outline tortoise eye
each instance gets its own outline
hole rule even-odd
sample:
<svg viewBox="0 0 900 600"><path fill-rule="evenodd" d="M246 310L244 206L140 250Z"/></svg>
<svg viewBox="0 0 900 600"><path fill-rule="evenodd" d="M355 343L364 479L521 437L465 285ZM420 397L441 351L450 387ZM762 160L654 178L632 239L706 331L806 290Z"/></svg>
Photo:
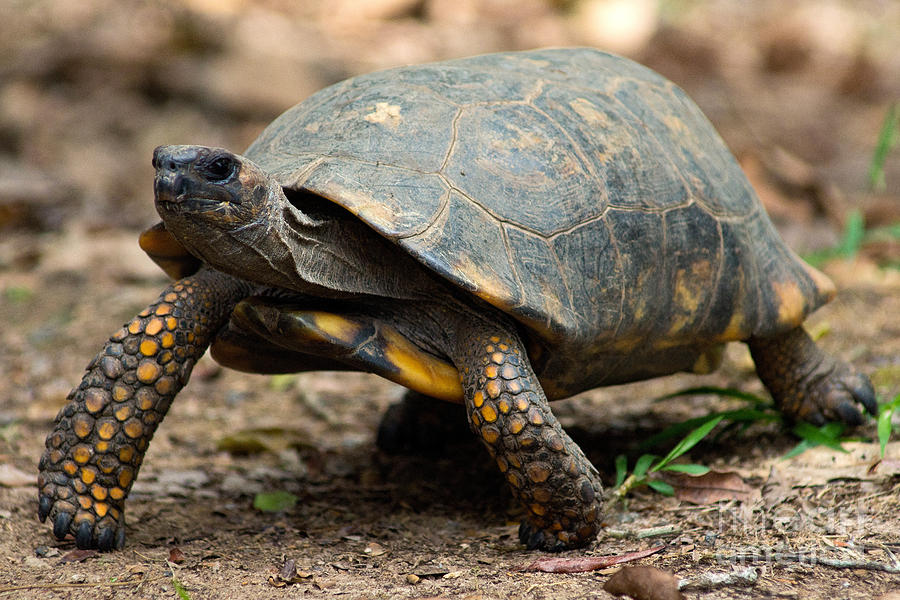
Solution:
<svg viewBox="0 0 900 600"><path fill-rule="evenodd" d="M220 181L228 179L232 174L235 168L235 164L233 160L228 157L221 156L215 159L205 165L205 170L210 179Z"/></svg>

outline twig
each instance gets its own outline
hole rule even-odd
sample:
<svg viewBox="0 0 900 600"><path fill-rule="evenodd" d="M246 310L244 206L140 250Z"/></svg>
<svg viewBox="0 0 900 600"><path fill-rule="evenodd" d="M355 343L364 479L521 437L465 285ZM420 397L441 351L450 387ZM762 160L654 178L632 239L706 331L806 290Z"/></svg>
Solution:
<svg viewBox="0 0 900 600"><path fill-rule="evenodd" d="M0 587L0 594L8 592L32 589L40 589L51 590L110 587L133 586L138 586L149 580L143 578L136 581L108 582L86 583L71 583L49 584L30 584Z"/></svg>
<svg viewBox="0 0 900 600"><path fill-rule="evenodd" d="M717 556L717 559L733 562L797 562L813 566L820 565L833 568L848 569L861 569L896 574L900 573L900 565L894 565L871 561L860 561L840 560L814 557L808 554L798 553L775 553L770 555L762 554L741 554L729 556Z"/></svg>

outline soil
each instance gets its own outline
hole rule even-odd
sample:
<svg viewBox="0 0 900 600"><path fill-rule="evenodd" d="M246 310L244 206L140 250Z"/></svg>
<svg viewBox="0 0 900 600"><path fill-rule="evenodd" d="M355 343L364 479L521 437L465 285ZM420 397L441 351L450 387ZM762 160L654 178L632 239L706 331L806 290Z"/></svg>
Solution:
<svg viewBox="0 0 900 600"><path fill-rule="evenodd" d="M56 413L105 338L155 298L168 280L136 247L137 232L153 222L150 156L154 145L185 142L243 148L274 115L319 88L348 75L397 64L533 46L591 44L628 54L663 72L694 96L732 147L783 234L801 254L839 243L848 215L858 209L870 230L900 222L900 159L889 153L883 190L869 191L865 177L887 108L900 94L900 53L888 32L900 29L900 5L875 2L797 2L789 11L779 2L448 1L373 0L365 3L205 2L48 1L13 4L0 25L0 431L0 598L177 598L181 587L190 598L607 598L602 585L617 568L561 575L521 570L542 554L525 550L516 539L520 513L484 451L465 435L434 455L396 456L377 451L374 440L381 414L404 393L399 387L364 373L315 373L272 377L235 373L204 357L154 439L128 503L126 548L110 554L74 553L72 540L59 542L36 517L36 465ZM636 563L658 567L686 580L753 567L754 581L684 590L688 598L874 598L900 588L900 442L891 442L881 463L871 419L840 452L820 447L784 460L798 441L787 428L769 422L729 429L692 449L687 459L733 476L721 499L694 504L640 488L605 517L606 528L587 549L565 552L563 557L616 555L661 546L663 550ZM640 443L674 423L743 404L704 393L658 402L655 398L700 384L764 394L745 347L732 345L719 372L702 377L685 375L592 391L554 404L554 410L611 486L616 455L639 456ZM900 395L900 251L896 237L870 237L860 248L821 267L839 284L838 297L806 322L825 349L872 376L881 402ZM296 505L275 513L253 508L258 492L293 493ZM616 6L620 28L604 27L603 11Z"/></svg>

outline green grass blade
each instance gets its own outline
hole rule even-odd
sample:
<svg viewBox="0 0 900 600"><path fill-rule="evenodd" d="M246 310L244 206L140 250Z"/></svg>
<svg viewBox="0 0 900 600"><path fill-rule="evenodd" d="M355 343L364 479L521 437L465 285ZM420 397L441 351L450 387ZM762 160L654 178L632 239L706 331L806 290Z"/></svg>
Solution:
<svg viewBox="0 0 900 600"><path fill-rule="evenodd" d="M666 496L674 496L675 491L673 487L669 484L663 481L659 480L652 480L648 482L649 487L662 494Z"/></svg>
<svg viewBox="0 0 900 600"><path fill-rule="evenodd" d="M758 408L771 406L772 402L762 397L746 392L729 388L722 388L714 386L700 386L681 390L658 398L653 402L657 402L683 396L709 394L738 399L746 401Z"/></svg>
<svg viewBox="0 0 900 600"><path fill-rule="evenodd" d="M191 600L189 593L187 591L177 579L173 575L172 580L173 586L180 600Z"/></svg>
<svg viewBox="0 0 900 600"><path fill-rule="evenodd" d="M880 412L877 419L877 431L880 447L880 455L883 459L886 450L886 446L890 438L892 430L892 419L894 410L889 408Z"/></svg>
<svg viewBox="0 0 900 600"><path fill-rule="evenodd" d="M650 454L644 454L638 458L637 462L636 462L633 474L637 479L643 478L646 474L650 466L657 457L657 456Z"/></svg>
<svg viewBox="0 0 900 600"><path fill-rule="evenodd" d="M880 447L880 454L883 459L886 447L893 429L892 424L893 415L900 406L900 393L892 401L879 406L879 410L877 420L877 430Z"/></svg>
<svg viewBox="0 0 900 600"><path fill-rule="evenodd" d="M704 475L710 471L710 468L703 465L693 464L671 464L660 468L659 471L668 471L679 472L694 475Z"/></svg>
<svg viewBox="0 0 900 600"><path fill-rule="evenodd" d="M627 457L621 454L615 457L616 480L614 488L619 488L624 481L627 475Z"/></svg>
<svg viewBox="0 0 900 600"><path fill-rule="evenodd" d="M900 137L900 102L896 102L889 107L883 123L869 169L869 182L872 189L878 192L884 191L886 187L884 172L884 165L888 155Z"/></svg>
<svg viewBox="0 0 900 600"><path fill-rule="evenodd" d="M707 421L707 422L693 430L686 436L660 461L651 469L651 472L658 470L666 465L692 448L708 434L717 425L725 418L720 415Z"/></svg>
<svg viewBox="0 0 900 600"><path fill-rule="evenodd" d="M865 233L865 228L864 217L862 213L859 209L854 209L848 214L847 219L842 237L838 245L835 249L835 253L840 257L846 259L851 259L856 256L862 243Z"/></svg>
<svg viewBox="0 0 900 600"><path fill-rule="evenodd" d="M817 445L823 445L830 448L845 453L849 452L842 447L840 437L844 430L844 426L840 423L828 423L820 427L816 427L808 423L802 422L796 424L792 430L793 433L811 445L810 447Z"/></svg>
<svg viewBox="0 0 900 600"><path fill-rule="evenodd" d="M724 420L735 423L774 422L782 423L783 419L779 413L770 408L770 410L745 409L717 412L701 417L690 419L677 423L654 435L640 444L640 450L648 450L670 439L683 437L689 431L713 419L720 417Z"/></svg>

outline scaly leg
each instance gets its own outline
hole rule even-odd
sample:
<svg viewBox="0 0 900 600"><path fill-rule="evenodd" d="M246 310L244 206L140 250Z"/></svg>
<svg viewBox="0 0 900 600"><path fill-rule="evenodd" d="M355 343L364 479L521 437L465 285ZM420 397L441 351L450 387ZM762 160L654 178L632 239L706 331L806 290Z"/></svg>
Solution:
<svg viewBox="0 0 900 600"><path fill-rule="evenodd" d="M69 394L69 402L58 414L54 431L46 438L46 449L40 461L39 486L39 516L42 522L49 516L57 539L73 533L77 547L110 550L124 545L124 502L137 475L149 442L176 395L187 382L194 364L204 353L216 331L224 324L236 302L248 293L248 284L213 271L201 270L196 274L178 281L164 291L158 299L115 334L89 365L80 385Z"/></svg>
<svg viewBox="0 0 900 600"><path fill-rule="evenodd" d="M500 328L486 329L474 325L458 339L456 363L460 371L470 428L482 441L507 479L514 495L525 507L527 515L520 528L520 539L530 549L538 548L554 551L588 545L599 530L602 489L597 471L563 429L554 415L527 358L523 345L515 333Z"/></svg>

